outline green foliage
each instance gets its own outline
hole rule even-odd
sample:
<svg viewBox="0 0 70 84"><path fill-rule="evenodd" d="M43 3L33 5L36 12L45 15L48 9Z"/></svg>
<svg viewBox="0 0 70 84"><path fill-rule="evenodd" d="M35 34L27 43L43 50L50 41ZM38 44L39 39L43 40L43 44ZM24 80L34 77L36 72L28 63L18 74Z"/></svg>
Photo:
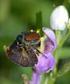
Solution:
<svg viewBox="0 0 70 84"><path fill-rule="evenodd" d="M21 74L27 74L30 80L31 78L32 72L31 68L27 67L29 68L24 68L19 66L15 64L10 62L7 58L4 52L3 47L4 45L8 45L12 43L18 34L19 34L24 31L29 31L31 29L38 30L36 29L40 29L42 28L40 27L45 26L49 27L50 26L49 23L50 15L54 7L61 4L64 4L67 8L70 14L70 1L66 0L0 0L0 84L22 84L23 82L21 76ZM66 46L70 44L70 40L64 44L65 48L64 46L61 50L58 51L59 57L57 58L61 59L70 57L70 46ZM63 84L61 83L65 84L67 84L70 82L67 82L68 81L70 80L70 76L67 72L66 75L64 75L60 77L57 78L56 84ZM62 72L66 72L66 70L70 70L70 63L66 62L62 67L63 67L59 72L60 75ZM63 81L65 81L63 80L67 81L64 83ZM40 31L40 32L42 35L41 30ZM44 77L43 79L45 80ZM64 79L66 79L68 80L66 80Z"/></svg>

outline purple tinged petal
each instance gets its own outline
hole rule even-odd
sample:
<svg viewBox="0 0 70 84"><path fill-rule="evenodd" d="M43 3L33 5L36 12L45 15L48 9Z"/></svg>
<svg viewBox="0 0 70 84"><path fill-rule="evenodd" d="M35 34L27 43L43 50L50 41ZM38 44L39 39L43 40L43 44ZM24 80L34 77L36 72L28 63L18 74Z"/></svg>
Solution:
<svg viewBox="0 0 70 84"><path fill-rule="evenodd" d="M32 77L32 81L31 79L30 84L40 84L40 81L41 75L35 72L33 72Z"/></svg>
<svg viewBox="0 0 70 84"><path fill-rule="evenodd" d="M45 51L45 53L52 52L54 49L54 45L49 38L45 43L44 53Z"/></svg>
<svg viewBox="0 0 70 84"><path fill-rule="evenodd" d="M38 64L36 66L35 64L36 72L36 73L40 74L45 73L49 70L53 70L53 69L55 65L55 60L51 53L47 53L46 55L44 52L44 56L39 56L38 60Z"/></svg>
<svg viewBox="0 0 70 84"><path fill-rule="evenodd" d="M49 73L47 72L50 71L54 69L55 64L55 60L51 53L47 53L47 54L44 53L43 57L41 54L38 59L38 64L35 65L35 72L33 71L32 79L30 83L31 84L40 84L41 74L45 73Z"/></svg>
<svg viewBox="0 0 70 84"><path fill-rule="evenodd" d="M48 53L48 54L50 61L50 66L49 64L50 69L48 70L53 70L55 66L56 62L54 56L50 53Z"/></svg>
<svg viewBox="0 0 70 84"><path fill-rule="evenodd" d="M43 27L42 29L45 35L47 35L50 41L53 45L52 51L54 51L55 50L57 46L56 37L53 31L49 28ZM50 48L50 44L49 47L47 48ZM47 42L46 41L46 43L47 43Z"/></svg>

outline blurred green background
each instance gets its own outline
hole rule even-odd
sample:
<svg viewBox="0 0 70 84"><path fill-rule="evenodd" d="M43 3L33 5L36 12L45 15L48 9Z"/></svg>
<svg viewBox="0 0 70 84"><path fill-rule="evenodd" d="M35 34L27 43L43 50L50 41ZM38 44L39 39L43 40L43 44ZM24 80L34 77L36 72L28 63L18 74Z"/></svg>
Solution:
<svg viewBox="0 0 70 84"><path fill-rule="evenodd" d="M19 34L23 31L27 31L33 28L36 29L39 27L36 25L38 25L36 21L37 21L36 17L37 13L41 12L43 14L39 15L42 16L40 23L42 23L42 26L45 26L50 27L49 22L50 17L52 10L53 12L54 7L56 7L58 5L64 4L67 8L70 14L70 1L68 0L0 0L0 84L22 84L23 82L21 78L21 74L27 74L29 77L30 79L31 75L31 68L25 68L17 65L13 63L9 60L7 58L4 52L3 47L4 45L8 45L12 43L18 34ZM63 46L63 48L61 50L61 56L60 54L59 59L64 59L62 58L68 59L66 58L70 59L70 38L68 38L68 39ZM57 79L55 83L56 84L70 84L70 72L69 72L64 75L58 78Z"/></svg>

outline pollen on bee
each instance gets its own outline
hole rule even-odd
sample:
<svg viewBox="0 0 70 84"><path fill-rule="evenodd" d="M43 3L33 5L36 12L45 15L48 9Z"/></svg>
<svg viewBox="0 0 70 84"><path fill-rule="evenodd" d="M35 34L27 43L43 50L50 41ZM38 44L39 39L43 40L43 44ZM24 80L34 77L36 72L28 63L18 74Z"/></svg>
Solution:
<svg viewBox="0 0 70 84"><path fill-rule="evenodd" d="M39 29L35 32L39 33L41 31Z"/></svg>
<svg viewBox="0 0 70 84"><path fill-rule="evenodd" d="M34 32L34 30L32 29L29 31Z"/></svg>
<svg viewBox="0 0 70 84"><path fill-rule="evenodd" d="M40 39L41 43L40 50L42 53L44 50L44 37L41 37Z"/></svg>

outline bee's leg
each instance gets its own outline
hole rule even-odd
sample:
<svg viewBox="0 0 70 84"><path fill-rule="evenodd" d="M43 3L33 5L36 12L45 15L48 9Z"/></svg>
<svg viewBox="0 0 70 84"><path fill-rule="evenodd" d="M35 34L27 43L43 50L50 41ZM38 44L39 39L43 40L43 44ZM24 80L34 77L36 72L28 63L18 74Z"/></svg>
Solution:
<svg viewBox="0 0 70 84"><path fill-rule="evenodd" d="M11 49L5 45L4 44L3 48L7 56L7 52Z"/></svg>
<svg viewBox="0 0 70 84"><path fill-rule="evenodd" d="M19 44L19 42L17 42L17 49L22 50L23 48L23 44Z"/></svg>
<svg viewBox="0 0 70 84"><path fill-rule="evenodd" d="M4 47L3 45L4 51L9 50L9 46L8 48L5 44Z"/></svg>
<svg viewBox="0 0 70 84"><path fill-rule="evenodd" d="M36 67L34 67L36 66L32 67L33 72L36 72Z"/></svg>

